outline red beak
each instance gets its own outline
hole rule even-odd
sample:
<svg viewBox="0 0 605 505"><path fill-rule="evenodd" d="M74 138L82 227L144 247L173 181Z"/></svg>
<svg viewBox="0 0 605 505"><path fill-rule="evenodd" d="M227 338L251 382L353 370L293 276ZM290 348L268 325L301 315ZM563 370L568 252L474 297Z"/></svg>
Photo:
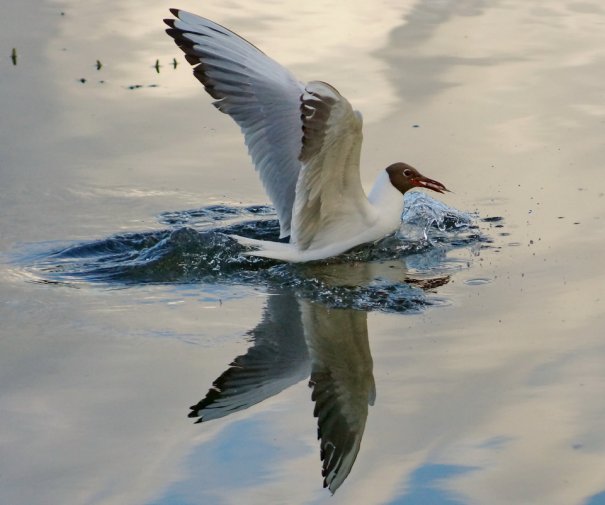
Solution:
<svg viewBox="0 0 605 505"><path fill-rule="evenodd" d="M411 180L412 184L417 187L427 188L440 193L451 192L443 184L437 181L427 178L423 176L419 176L421 177Z"/></svg>

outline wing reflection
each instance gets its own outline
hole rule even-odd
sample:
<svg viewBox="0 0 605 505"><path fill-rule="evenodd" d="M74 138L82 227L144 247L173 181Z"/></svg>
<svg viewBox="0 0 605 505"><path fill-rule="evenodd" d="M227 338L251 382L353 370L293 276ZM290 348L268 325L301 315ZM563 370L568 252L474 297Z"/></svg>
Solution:
<svg viewBox="0 0 605 505"><path fill-rule="evenodd" d="M236 358L225 372L218 377L204 398L191 408L190 417L198 417L198 423L216 419L247 408L277 394L288 387L310 376L309 386L313 388L312 399L315 403L314 415L318 418L318 437L320 441L324 486L335 492L349 474L358 453L368 413L368 403L373 403L375 391L365 312L348 309L330 309L320 304L299 300L292 291L270 295L261 321L249 334L254 343L246 353Z"/></svg>
<svg viewBox="0 0 605 505"><path fill-rule="evenodd" d="M199 417L198 422L217 419L259 403L307 377L311 367L303 330L299 307L295 296L292 292L270 295L261 322L248 333L253 343L246 353L235 358L228 369L214 381L212 387L201 401L192 407L188 417Z"/></svg>
<svg viewBox="0 0 605 505"><path fill-rule="evenodd" d="M249 334L252 344L245 354L236 357L227 370L217 378L204 398L190 409L189 417L198 417L197 423L220 418L257 404L308 377L315 405L313 414L317 418L322 466L323 484L333 493L340 487L349 474L359 452L368 414L368 406L373 404L376 396L372 360L368 339L367 315L365 311L350 309L332 309L323 304L302 299L294 290L282 290L269 295L261 321ZM334 285L356 287L378 278L392 278L400 282L412 283L424 289L433 289L449 281L449 276L426 278L410 278L407 271L399 261L369 264L306 265L301 267L300 274Z"/></svg>
<svg viewBox="0 0 605 505"><path fill-rule="evenodd" d="M368 413L368 405L373 405L376 393L374 379L372 372L372 360L368 340L366 312L346 309L330 309L318 304L301 301L302 320L312 365L311 375L309 385L313 388L312 399L315 403L314 415L318 420L318 437L320 441L324 487L328 487L332 493L344 482L352 467L359 451Z"/></svg>

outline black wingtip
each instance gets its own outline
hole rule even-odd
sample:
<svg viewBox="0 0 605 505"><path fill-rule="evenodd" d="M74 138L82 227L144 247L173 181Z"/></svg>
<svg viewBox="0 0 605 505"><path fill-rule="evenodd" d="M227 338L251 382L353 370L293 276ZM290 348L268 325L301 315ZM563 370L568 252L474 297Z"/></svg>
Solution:
<svg viewBox="0 0 605 505"><path fill-rule="evenodd" d="M167 25L172 28L174 28L175 20L176 19L171 18L169 19L164 19L163 22Z"/></svg>
<svg viewBox="0 0 605 505"><path fill-rule="evenodd" d="M164 31L168 34L168 35L174 39L179 36L180 32L177 30L173 28L169 28Z"/></svg>
<svg viewBox="0 0 605 505"><path fill-rule="evenodd" d="M170 12L176 17L179 18L180 9L173 8L169 8Z"/></svg>
<svg viewBox="0 0 605 505"><path fill-rule="evenodd" d="M192 55L186 54L185 53L185 58L192 66L201 63L201 62L200 58Z"/></svg>
<svg viewBox="0 0 605 505"><path fill-rule="evenodd" d="M184 32L177 28L169 28L165 30L168 35L174 39L176 44L187 54L191 54L191 49L195 45L194 42L184 36L188 32ZM196 57L195 63L199 63L199 57ZM196 56L194 53L192 56Z"/></svg>

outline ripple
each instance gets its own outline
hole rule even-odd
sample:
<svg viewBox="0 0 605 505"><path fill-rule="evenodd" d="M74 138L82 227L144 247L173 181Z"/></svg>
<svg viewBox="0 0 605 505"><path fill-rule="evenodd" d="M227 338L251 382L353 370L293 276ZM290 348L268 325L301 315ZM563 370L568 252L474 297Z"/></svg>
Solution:
<svg viewBox="0 0 605 505"><path fill-rule="evenodd" d="M247 250L228 235L233 234L264 240L278 240L279 226L273 208L265 206L234 207L215 205L198 209L162 213L157 219L169 228L158 231L118 234L99 240L69 244L45 250L38 244L16 261L34 282L70 285L99 284L109 288L138 284L192 283L246 285L294 288L299 296L331 306L392 312L417 311L425 305L442 302L426 294L449 281L452 271L468 267L468 262L448 258L448 252L460 248L474 250L492 241L480 233L471 215L457 211L421 193L417 193L407 198L401 229L396 233L373 244L364 244L336 258L304 264L289 264L242 254Z"/></svg>
<svg viewBox="0 0 605 505"><path fill-rule="evenodd" d="M487 284L491 282L491 280L487 278L475 278L471 279L468 279L464 281L465 284L473 286L483 285Z"/></svg>

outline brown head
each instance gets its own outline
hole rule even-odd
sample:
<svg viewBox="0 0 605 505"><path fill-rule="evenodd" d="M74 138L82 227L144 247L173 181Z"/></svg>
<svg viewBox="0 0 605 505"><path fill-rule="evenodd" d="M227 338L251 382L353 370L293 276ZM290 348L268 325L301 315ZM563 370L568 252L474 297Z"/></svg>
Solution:
<svg viewBox="0 0 605 505"><path fill-rule="evenodd" d="M409 190L418 187L430 189L437 192L442 193L449 191L444 185L437 181L428 178L424 176L417 170L413 167L403 162L397 162L387 167L386 172L388 173L391 184L403 194L404 194Z"/></svg>

